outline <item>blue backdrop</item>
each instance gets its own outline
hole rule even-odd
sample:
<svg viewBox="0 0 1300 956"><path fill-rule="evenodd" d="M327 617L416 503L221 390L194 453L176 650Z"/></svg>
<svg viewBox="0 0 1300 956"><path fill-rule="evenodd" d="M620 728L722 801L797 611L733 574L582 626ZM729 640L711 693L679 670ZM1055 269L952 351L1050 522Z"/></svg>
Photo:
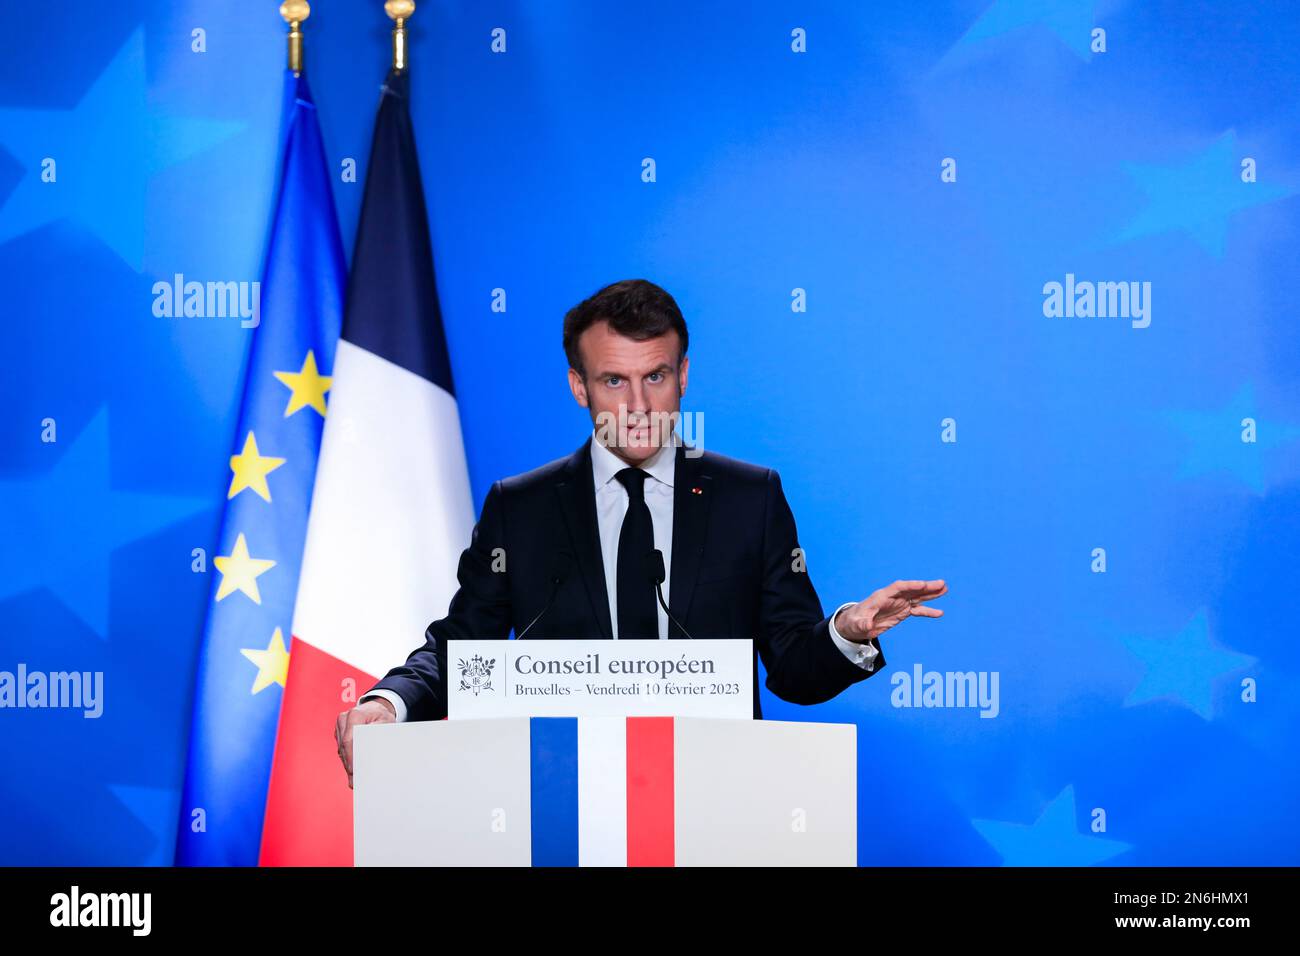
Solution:
<svg viewBox="0 0 1300 956"><path fill-rule="evenodd" d="M674 293L691 327L692 374L684 408L705 415L705 447L779 469L826 609L901 577L946 578L943 620L909 620L884 637L890 669L812 710L764 697L766 716L859 724L862 864L1300 863L1296 730L1300 722L1293 598L1300 531L1300 345L1293 280L1300 229L1300 12L1293 2L790 2L615 4L442 0L420 4L411 26L413 100L441 292L476 505L494 480L571 451L590 426L566 388L559 328L565 309L611 280L646 276ZM0 388L0 669L103 671L103 716L72 710L0 709L0 863L170 864L196 660L211 583L190 555L216 542L250 336L237 319L155 316L155 282L258 280L274 188L285 31L272 2L72 2L56 30L41 7L5 0L0 50L0 257L6 365ZM307 52L344 239L350 251L390 32L379 0L330 0L306 24ZM1136 283L1144 316L1049 316L1051 283ZM916 670L997 678L996 706L899 706Z"/></svg>

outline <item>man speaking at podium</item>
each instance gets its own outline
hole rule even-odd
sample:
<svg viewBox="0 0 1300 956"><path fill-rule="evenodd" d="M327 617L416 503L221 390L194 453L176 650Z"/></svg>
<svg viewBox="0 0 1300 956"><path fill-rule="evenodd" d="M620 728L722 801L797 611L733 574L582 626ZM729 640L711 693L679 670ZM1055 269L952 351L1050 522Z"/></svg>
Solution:
<svg viewBox="0 0 1300 956"><path fill-rule="evenodd" d="M795 522L776 471L685 445L674 427L688 379L687 325L672 295L647 280L625 280L603 288L567 313L562 334L572 395L593 416L593 434L571 455L493 484L458 568L459 587L445 617L428 625L425 642L336 721L340 757L352 784L352 727L361 723L440 719L446 716L447 640L520 638L643 639L752 638L767 671L766 686L778 697L797 704L822 703L885 667L879 635L910 616L941 617L943 612L922 604L947 592L944 580L899 580L825 616L799 552ZM754 718L762 718L755 661Z"/></svg>

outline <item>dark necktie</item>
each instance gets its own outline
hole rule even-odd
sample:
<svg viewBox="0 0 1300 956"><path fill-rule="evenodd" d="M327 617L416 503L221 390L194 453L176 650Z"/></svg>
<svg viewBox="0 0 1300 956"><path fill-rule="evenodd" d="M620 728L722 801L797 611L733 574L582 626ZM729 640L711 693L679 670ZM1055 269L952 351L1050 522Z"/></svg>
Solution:
<svg viewBox="0 0 1300 956"><path fill-rule="evenodd" d="M617 591L618 639L658 639L658 626L656 595L649 572L647 559L654 546L652 518L644 497L644 485L649 473L637 468L627 467L614 476L627 489L629 500L619 537L617 560Z"/></svg>

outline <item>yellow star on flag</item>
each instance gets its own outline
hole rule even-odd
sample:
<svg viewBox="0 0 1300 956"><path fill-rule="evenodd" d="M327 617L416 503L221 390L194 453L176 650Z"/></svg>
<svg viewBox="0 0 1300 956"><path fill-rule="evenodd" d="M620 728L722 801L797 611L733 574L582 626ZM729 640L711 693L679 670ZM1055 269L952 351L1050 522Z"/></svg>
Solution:
<svg viewBox="0 0 1300 956"><path fill-rule="evenodd" d="M289 655L285 647L281 628L277 626L266 649L241 648L241 654L258 666L258 673L253 684L251 693L255 694L272 684L278 684L283 688L286 684Z"/></svg>
<svg viewBox="0 0 1300 956"><path fill-rule="evenodd" d="M256 578L276 565L276 561L252 558L249 554L244 534L240 532L230 556L215 556L214 563L223 576L216 597L217 602L237 590L241 591L258 604L262 604Z"/></svg>
<svg viewBox="0 0 1300 956"><path fill-rule="evenodd" d="M261 456L253 433L250 429L241 454L230 457L230 464L233 474L228 494L228 499L232 498L241 491L247 488L252 490L269 503L271 498L266 476L284 463L286 459Z"/></svg>
<svg viewBox="0 0 1300 956"><path fill-rule="evenodd" d="M275 371L274 376L292 391L285 413L286 418L304 407L315 408L323 418L326 414L325 394L331 387L332 377L319 375L313 351L309 350L300 371L296 373Z"/></svg>

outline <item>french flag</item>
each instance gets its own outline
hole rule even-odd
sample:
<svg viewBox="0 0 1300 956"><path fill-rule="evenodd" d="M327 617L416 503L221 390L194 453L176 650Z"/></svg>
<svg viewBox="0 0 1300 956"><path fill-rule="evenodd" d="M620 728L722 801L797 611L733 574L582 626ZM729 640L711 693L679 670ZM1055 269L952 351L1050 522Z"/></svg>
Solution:
<svg viewBox="0 0 1300 956"><path fill-rule="evenodd" d="M456 564L473 528L473 509L458 413L435 282L430 236L408 103L408 77L393 70L382 88L330 397L317 470L292 627L293 637L268 789L260 852L261 865L353 865L353 794L337 755L332 729L337 716L422 642L427 623L444 615L456 588Z"/></svg>
<svg viewBox="0 0 1300 956"><path fill-rule="evenodd" d="M530 718L530 751L531 861L534 866L675 866L675 834L674 719L670 717L629 717L625 719Z"/></svg>

